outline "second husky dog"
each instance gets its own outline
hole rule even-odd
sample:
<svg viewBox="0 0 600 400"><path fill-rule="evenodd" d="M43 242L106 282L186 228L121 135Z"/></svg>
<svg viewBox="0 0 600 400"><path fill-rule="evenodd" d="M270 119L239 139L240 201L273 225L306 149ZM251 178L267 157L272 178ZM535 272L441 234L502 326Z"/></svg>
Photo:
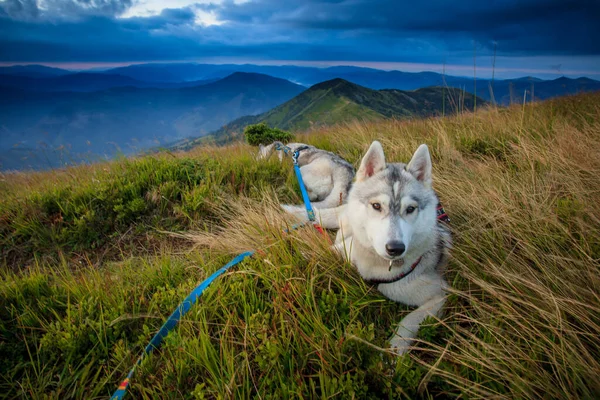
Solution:
<svg viewBox="0 0 600 400"><path fill-rule="evenodd" d="M293 151L298 149L302 149L299 154L298 162L304 183L313 207L327 208L334 207L346 202L348 191L354 177L355 171L352 165L336 154L302 143L290 143L286 145ZM259 150L258 159L264 159L269 157L274 151L278 152L279 161L283 160L283 151L276 149L277 145L284 146L279 141L266 146L261 145Z"/></svg>
<svg viewBox="0 0 600 400"><path fill-rule="evenodd" d="M415 339L420 325L428 315L438 316L445 301L445 291L448 287L442 269L446 264L451 243L450 233L443 223L437 221L437 197L432 188L432 164L428 148L425 144L419 147L408 164L396 163L386 164L383 148L379 142L374 141L364 157L356 176L356 180L349 193L347 204L336 208L315 210L318 219L324 228L339 229L334 247L343 254L355 265L363 279L378 285L378 290L389 299L408 305L418 307L401 321L390 341L391 347L399 354L404 354ZM304 220L306 213L302 208L283 206L286 210Z"/></svg>

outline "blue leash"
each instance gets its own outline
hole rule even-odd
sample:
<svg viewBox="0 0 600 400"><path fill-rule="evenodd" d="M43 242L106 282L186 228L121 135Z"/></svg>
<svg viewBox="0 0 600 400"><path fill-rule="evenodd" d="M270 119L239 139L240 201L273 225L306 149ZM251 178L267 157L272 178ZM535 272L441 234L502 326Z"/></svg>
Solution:
<svg viewBox="0 0 600 400"><path fill-rule="evenodd" d="M294 170L298 181L305 206L307 213L308 218L311 222L315 222L315 215L305 186L302 178L300 168L297 162L298 155L300 150L296 150L293 154L292 158L294 165Z"/></svg>
<svg viewBox="0 0 600 400"><path fill-rule="evenodd" d="M276 150L282 150L286 154L291 154L295 172L303 199L307 213L309 221L314 222L316 221L315 215L305 186L302 177L299 164L298 166L298 159L301 151L307 149L307 146L302 146L293 151L290 147L286 146L279 142L276 142L275 146Z"/></svg>
<svg viewBox="0 0 600 400"><path fill-rule="evenodd" d="M170 316L150 342L146 347L134 366L127 375L126 379L122 381L118 388L110 398L112 400L121 400L125 395L131 379L138 365L140 365L144 358L154 350L159 348L163 340L168 334L177 324L183 315L185 315L196 302L206 288L218 277L231 267L238 264L246 258L254 254L253 250L240 254L224 266L215 272L194 289L180 304Z"/></svg>
<svg viewBox="0 0 600 400"><path fill-rule="evenodd" d="M152 339L138 359L136 363L111 397L110 400L120 400L124 398L131 380L138 365L155 349L159 348L163 340L168 334L177 324L183 315L187 313L191 307L198 299L206 288L218 277L231 267L238 264L246 258L254 254L253 250L239 255L205 280L191 292L175 310ZM301 151L307 149L307 146L302 146L294 151L289 147L277 141L275 149L284 151L285 154L291 154L295 172L300 188L308 217L318 231L328 238L320 225L316 223L315 215L305 186L302 177L298 162L298 158ZM304 225L304 223L292 226L292 230Z"/></svg>

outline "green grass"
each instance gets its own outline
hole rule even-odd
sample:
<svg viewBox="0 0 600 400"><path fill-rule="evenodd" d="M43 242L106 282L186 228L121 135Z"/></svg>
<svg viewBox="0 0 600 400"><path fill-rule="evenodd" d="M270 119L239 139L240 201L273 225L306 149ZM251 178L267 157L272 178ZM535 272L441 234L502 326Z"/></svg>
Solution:
<svg viewBox="0 0 600 400"><path fill-rule="evenodd" d="M112 244L147 234L160 238L165 236L156 232L167 230L178 230L199 226L206 228L227 217L223 213L215 214L215 207L224 197L242 195L257 198L261 190L274 184L281 185L290 179L290 170L276 163L256 164L248 154L230 161L222 160L218 161L211 157L183 158L166 155L121 161L110 164L103 168L67 181L59 180L39 191L35 191L22 196L14 195L10 201L0 203L0 246L5 263L17 267L23 262L38 257L56 259L61 253L86 252L99 249L103 252ZM280 193L287 193L286 188L280 188Z"/></svg>
<svg viewBox="0 0 600 400"><path fill-rule="evenodd" d="M133 379L130 398L423 398L446 397L489 398L596 398L600 393L600 348L597 338L600 327L600 221L596 215L600 196L600 97L596 93L506 109L490 109L454 117L409 121L355 122L324 128L297 140L335 151L356 164L372 140L381 140L389 160L407 161L420 142L429 144L434 160L434 185L452 219L454 246L448 276L453 288L443 320L430 320L420 329L418 346L406 357L396 359L386 352L387 340L409 308L389 301L362 281L354 269L334 255L321 235L308 227L286 235L281 231L293 222L277 208L277 202L300 202L290 162L255 162L254 150L244 145L197 149L182 154L162 154L52 172L0 175L0 360L0 398L69 399L107 398L129 371L141 351L176 306L198 283L243 250L260 249L259 253L216 280L166 340L163 347L144 362Z"/></svg>

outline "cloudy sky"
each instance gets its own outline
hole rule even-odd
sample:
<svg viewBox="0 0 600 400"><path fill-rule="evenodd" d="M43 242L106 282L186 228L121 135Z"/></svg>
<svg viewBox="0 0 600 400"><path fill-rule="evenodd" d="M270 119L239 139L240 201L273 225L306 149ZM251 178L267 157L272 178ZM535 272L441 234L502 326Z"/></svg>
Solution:
<svg viewBox="0 0 600 400"><path fill-rule="evenodd" d="M548 78L562 75L600 78L600 0L431 0L427 1L377 0L46 0L0 0L0 64L37 63L70 68L104 67L144 62L176 62L185 61L223 63L288 64L325 66L332 65L353 65L412 71L428 70L440 72L445 64L446 73L472 76L474 59L479 77L491 77L495 49L495 75L500 78L530 75Z"/></svg>

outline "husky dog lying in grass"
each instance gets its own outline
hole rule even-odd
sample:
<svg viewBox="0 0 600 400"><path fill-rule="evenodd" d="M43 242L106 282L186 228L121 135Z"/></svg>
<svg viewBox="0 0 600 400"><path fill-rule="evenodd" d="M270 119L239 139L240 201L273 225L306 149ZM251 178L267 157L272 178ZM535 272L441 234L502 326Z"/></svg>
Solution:
<svg viewBox="0 0 600 400"><path fill-rule="evenodd" d="M425 144L419 147L408 164L396 163L387 164L381 144L375 140L363 158L356 176L356 180L349 192L347 204L331 209L314 209L323 228L338 229L335 247L355 265L363 279L378 285L378 290L389 299L418 308L407 315L400 323L390 341L391 347L399 354L405 354L415 338L420 325L427 316L438 316L445 301L445 291L448 287L442 269L446 264L451 243L450 233L443 223L437 221L437 197L432 188L432 164L428 148ZM306 219L306 212L302 207L282 206L285 210L302 219Z"/></svg>
<svg viewBox="0 0 600 400"><path fill-rule="evenodd" d="M354 177L355 171L352 165L336 154L308 145L301 143L290 143L286 145L293 151L302 148L299 155L298 162L304 183L313 207L328 208L337 206L346 202L349 189ZM257 159L267 159L276 151L281 162L284 155L284 150L277 150L276 145L285 146L278 141L266 146L261 145Z"/></svg>

